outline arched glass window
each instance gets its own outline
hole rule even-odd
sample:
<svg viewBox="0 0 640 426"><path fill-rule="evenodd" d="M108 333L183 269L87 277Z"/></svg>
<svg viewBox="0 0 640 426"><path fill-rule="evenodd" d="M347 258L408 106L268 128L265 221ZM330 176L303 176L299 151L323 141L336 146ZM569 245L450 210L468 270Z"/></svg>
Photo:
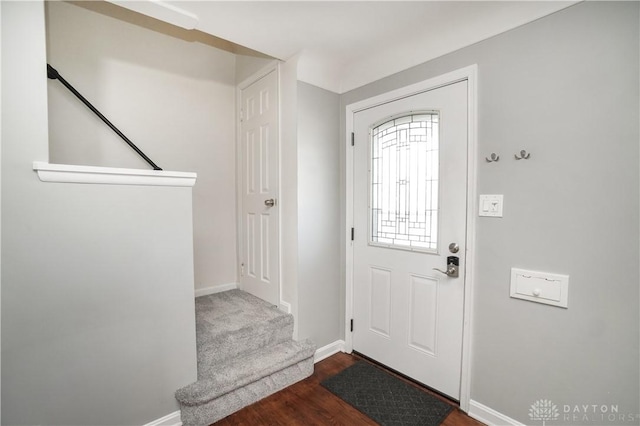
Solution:
<svg viewBox="0 0 640 426"><path fill-rule="evenodd" d="M412 114L394 118L374 127L371 134L371 204L370 208L371 244L414 250L433 251L437 250L438 224L438 191L439 159L438 155L439 135L439 112L431 111Z"/></svg>

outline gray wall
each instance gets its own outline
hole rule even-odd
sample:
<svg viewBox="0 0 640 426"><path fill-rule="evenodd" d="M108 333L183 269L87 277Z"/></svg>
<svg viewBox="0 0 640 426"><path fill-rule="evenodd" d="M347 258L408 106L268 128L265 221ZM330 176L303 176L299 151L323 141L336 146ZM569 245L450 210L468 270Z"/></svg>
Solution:
<svg viewBox="0 0 640 426"><path fill-rule="evenodd" d="M252 55L247 52L247 54L236 54L235 73L235 78L236 84L242 83L254 74L275 61L276 59L257 54Z"/></svg>
<svg viewBox="0 0 640 426"><path fill-rule="evenodd" d="M198 172L198 180L193 189L195 288L203 289L237 282L236 257L235 134L235 55L225 49L231 48L219 40L200 33L186 31L127 10L107 2L82 2L78 5L65 2L46 2L47 46L47 60L153 160L163 169ZM50 160L54 163L149 169L148 165L56 80L48 81Z"/></svg>
<svg viewBox="0 0 640 426"><path fill-rule="evenodd" d="M42 2L2 2L2 247L2 424L49 425L128 425L145 424L177 410L174 391L196 379L191 188L182 188L41 183L32 169L32 161L48 161L47 90L45 47L44 7Z"/></svg>
<svg viewBox="0 0 640 426"><path fill-rule="evenodd" d="M639 142L639 2L585 2L524 26L342 95L342 112L347 104L473 64L479 67L478 159L478 194L505 194L504 219L478 218L471 389L471 399L529 425L528 408L540 398L552 400L562 412L565 405L588 404L617 405L621 413L638 415L639 408ZM568 310L509 298L510 267L518 267L570 275ZM618 424L627 422L585 419L566 421L563 414L554 424ZM515 161L512 156L523 148L532 154L529 161ZM488 164L483 159L494 151L500 155L500 162Z"/></svg>
<svg viewBox="0 0 640 426"><path fill-rule="evenodd" d="M340 335L343 324L340 320L341 307L336 303L340 298L340 254L337 248L340 243L340 178L339 95L302 82L298 82L297 94L298 98L298 244L298 338L311 338L320 347L336 341Z"/></svg>

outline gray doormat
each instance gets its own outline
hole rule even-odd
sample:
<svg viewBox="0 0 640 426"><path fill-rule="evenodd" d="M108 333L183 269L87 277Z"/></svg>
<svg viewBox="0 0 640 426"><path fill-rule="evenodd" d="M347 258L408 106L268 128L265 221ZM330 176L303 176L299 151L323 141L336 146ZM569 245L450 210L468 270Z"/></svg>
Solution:
<svg viewBox="0 0 640 426"><path fill-rule="evenodd" d="M366 362L360 361L321 383L328 390L383 426L406 426L410 425L423 426L438 426L452 409L450 405L410 385L380 369Z"/></svg>

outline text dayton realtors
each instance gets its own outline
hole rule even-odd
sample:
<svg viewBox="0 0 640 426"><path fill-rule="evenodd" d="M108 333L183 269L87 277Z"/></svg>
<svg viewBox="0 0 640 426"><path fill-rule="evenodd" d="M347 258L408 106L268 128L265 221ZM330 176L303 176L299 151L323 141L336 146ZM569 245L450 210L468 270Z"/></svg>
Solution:
<svg viewBox="0 0 640 426"><path fill-rule="evenodd" d="M618 405L581 404L581 405L565 405L563 407L563 421L584 421L621 422L633 422L640 418L640 414L620 413Z"/></svg>

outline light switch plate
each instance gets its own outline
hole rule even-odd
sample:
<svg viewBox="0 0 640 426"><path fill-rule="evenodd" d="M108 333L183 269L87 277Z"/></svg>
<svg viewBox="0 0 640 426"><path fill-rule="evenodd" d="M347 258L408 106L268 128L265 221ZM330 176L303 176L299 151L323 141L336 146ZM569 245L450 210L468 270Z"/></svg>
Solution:
<svg viewBox="0 0 640 426"><path fill-rule="evenodd" d="M503 194L498 194L488 195L480 195L479 200L479 216L496 217L503 217Z"/></svg>

